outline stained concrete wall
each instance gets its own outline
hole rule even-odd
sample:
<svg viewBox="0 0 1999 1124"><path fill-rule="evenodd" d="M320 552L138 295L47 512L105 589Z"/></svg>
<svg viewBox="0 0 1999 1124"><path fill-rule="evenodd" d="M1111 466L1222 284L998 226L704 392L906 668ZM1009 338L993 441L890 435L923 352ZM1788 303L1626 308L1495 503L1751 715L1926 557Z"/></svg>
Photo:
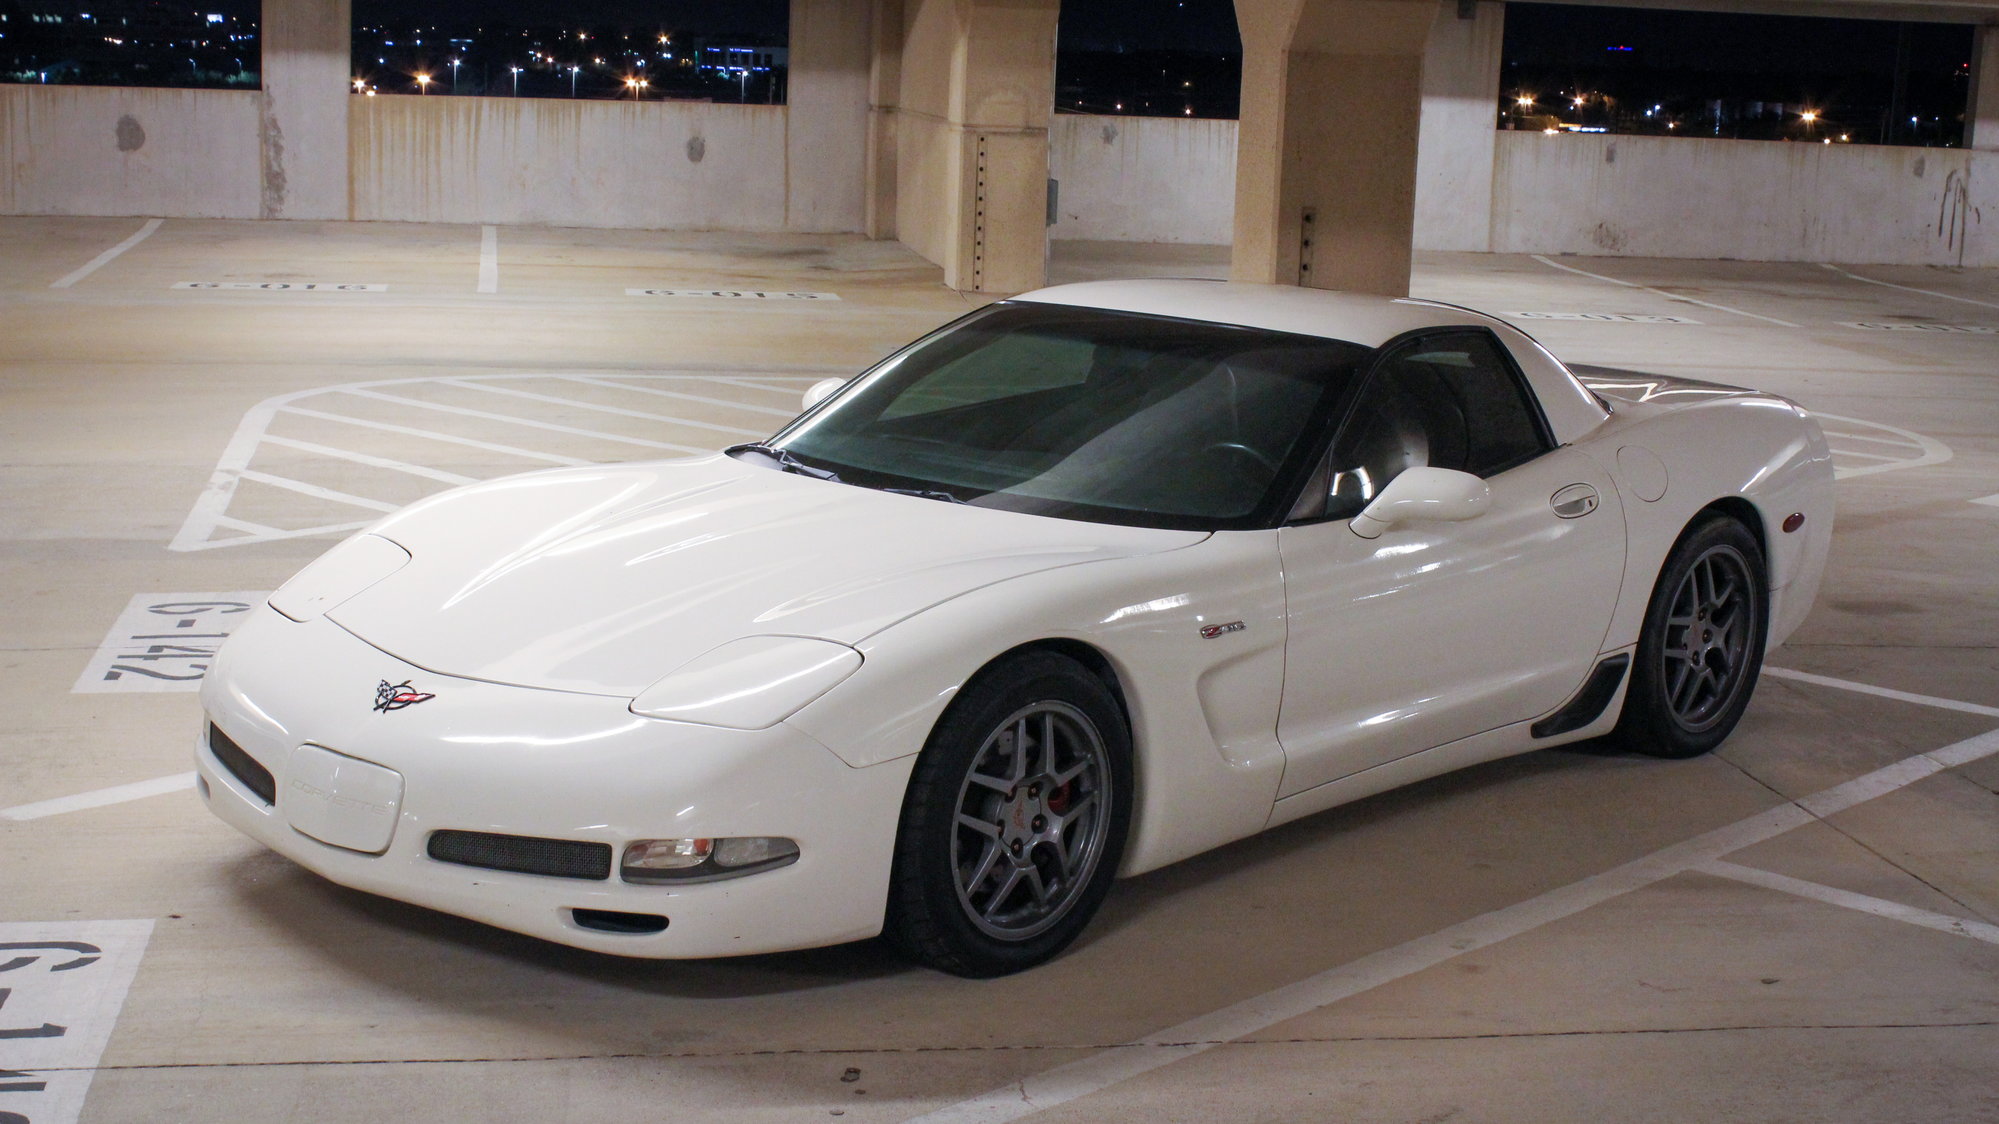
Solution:
<svg viewBox="0 0 1999 1124"><path fill-rule="evenodd" d="M1056 239L1209 244L1227 244L1231 239L1238 123L1232 120L1103 116L1059 114L1053 118L1050 136L1050 174L1059 184L1057 221L1049 234Z"/></svg>
<svg viewBox="0 0 1999 1124"><path fill-rule="evenodd" d="M1858 263L1999 266L1999 154L1961 150L1621 136L1498 132L1492 210L1492 251Z"/></svg>
<svg viewBox="0 0 1999 1124"><path fill-rule="evenodd" d="M0 214L153 215L211 218L258 218L260 213L260 94L252 91L0 85Z"/></svg>
<svg viewBox="0 0 1999 1124"><path fill-rule="evenodd" d="M784 107L543 99L420 97L357 98L351 118L352 217L359 220L563 225L678 229L781 230L786 226L786 111Z"/></svg>

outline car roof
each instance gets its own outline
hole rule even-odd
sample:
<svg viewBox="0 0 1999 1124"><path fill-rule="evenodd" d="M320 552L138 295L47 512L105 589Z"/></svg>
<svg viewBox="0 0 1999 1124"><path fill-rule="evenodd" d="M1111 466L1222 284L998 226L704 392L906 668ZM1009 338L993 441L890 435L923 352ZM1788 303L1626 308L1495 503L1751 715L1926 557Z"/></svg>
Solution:
<svg viewBox="0 0 1999 1124"><path fill-rule="evenodd" d="M1114 310L1244 326L1342 340L1374 348L1405 332L1426 328L1474 325L1489 328L1505 327L1504 322L1471 310L1424 300L1322 290L1298 286L1177 279L1152 279L1085 282L1048 287L1019 295L1014 300Z"/></svg>
<svg viewBox="0 0 1999 1124"><path fill-rule="evenodd" d="M1558 359L1520 329L1498 318L1458 306L1418 299L1322 290L1298 286L1182 279L1154 279L1087 282L1049 287L1018 295L1013 300L1120 311L1250 327L1336 339L1375 349L1406 332L1428 328L1477 327L1492 331L1507 347L1535 393L1558 445L1576 441L1604 422L1609 411Z"/></svg>

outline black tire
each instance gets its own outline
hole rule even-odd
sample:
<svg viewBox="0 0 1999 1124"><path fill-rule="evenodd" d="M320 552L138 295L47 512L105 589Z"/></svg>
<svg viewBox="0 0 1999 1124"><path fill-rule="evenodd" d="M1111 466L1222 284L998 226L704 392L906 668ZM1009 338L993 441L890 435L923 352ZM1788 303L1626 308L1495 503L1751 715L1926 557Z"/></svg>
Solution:
<svg viewBox="0 0 1999 1124"><path fill-rule="evenodd" d="M1729 736L1746 708L1760 672L1767 628L1768 584L1764 555L1756 537L1738 519L1712 514L1690 527L1669 555L1648 604L1627 695L1615 736L1630 750L1661 758L1689 758L1712 751Z"/></svg>
<svg viewBox="0 0 1999 1124"><path fill-rule="evenodd" d="M1079 663L1055 652L1032 650L1003 659L974 678L945 711L919 758L903 804L884 931L888 939L920 963L957 975L982 979L1019 971L1055 957L1083 931L1107 893L1122 856L1132 800L1130 736L1118 703L1106 685Z"/></svg>

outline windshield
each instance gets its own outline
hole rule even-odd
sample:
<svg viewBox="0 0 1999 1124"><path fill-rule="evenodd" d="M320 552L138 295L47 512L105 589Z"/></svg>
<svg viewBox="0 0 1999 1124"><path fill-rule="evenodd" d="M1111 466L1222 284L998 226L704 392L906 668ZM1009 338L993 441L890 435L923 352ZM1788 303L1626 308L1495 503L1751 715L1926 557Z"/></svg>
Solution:
<svg viewBox="0 0 1999 1124"><path fill-rule="evenodd" d="M1281 484L1293 477L1324 414L1370 352L1358 345L1322 338L1130 313L1031 303L1002 303L963 319L883 362L830 402L781 431L769 444L848 483L910 491L981 506L1083 520L1169 528L1214 529L1271 525Z"/></svg>

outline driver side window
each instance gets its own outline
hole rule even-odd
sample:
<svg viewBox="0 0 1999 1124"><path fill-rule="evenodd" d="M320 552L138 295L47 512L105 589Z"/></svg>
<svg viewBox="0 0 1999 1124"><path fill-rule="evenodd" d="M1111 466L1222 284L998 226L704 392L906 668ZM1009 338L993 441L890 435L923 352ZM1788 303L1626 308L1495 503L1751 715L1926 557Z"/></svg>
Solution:
<svg viewBox="0 0 1999 1124"><path fill-rule="evenodd" d="M1397 475L1408 468L1425 466L1449 468L1488 478L1545 452L1551 446L1535 405L1496 341L1486 332L1470 331L1427 335L1400 346L1375 370L1332 448L1325 485L1325 518L1344 519L1358 513Z"/></svg>

